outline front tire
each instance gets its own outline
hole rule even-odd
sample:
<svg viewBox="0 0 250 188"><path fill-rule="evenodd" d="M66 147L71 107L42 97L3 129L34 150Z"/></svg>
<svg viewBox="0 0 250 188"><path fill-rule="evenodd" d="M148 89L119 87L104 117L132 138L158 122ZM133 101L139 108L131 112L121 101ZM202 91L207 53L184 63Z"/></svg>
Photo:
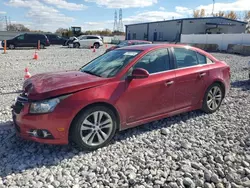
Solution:
<svg viewBox="0 0 250 188"><path fill-rule="evenodd" d="M215 83L211 85L207 90L204 97L203 102L202 110L207 113L213 113L218 110L221 104L224 97L224 91L221 85L217 83Z"/></svg>
<svg viewBox="0 0 250 188"><path fill-rule="evenodd" d="M115 115L113 111L110 109L104 106L94 106L83 111L78 115L72 123L70 133L70 139L75 143L76 143L79 148L85 150L95 150L104 146L107 145L114 136L117 128L117 120Z"/></svg>
<svg viewBox="0 0 250 188"><path fill-rule="evenodd" d="M78 43L74 43L73 47L76 48L80 48L80 44Z"/></svg>
<svg viewBox="0 0 250 188"><path fill-rule="evenodd" d="M13 44L9 44L8 48L12 50L13 49L15 49L15 45Z"/></svg>

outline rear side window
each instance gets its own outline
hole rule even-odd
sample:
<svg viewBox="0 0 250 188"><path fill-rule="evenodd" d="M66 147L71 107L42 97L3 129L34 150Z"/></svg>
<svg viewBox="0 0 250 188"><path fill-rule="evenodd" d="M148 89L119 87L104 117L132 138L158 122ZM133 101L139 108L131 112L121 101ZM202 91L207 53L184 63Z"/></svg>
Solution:
<svg viewBox="0 0 250 188"><path fill-rule="evenodd" d="M98 37L94 36L88 36L87 39L100 39Z"/></svg>
<svg viewBox="0 0 250 188"><path fill-rule="evenodd" d="M206 57L207 63L207 64L211 64L214 63L211 59L207 58Z"/></svg>
<svg viewBox="0 0 250 188"><path fill-rule="evenodd" d="M199 62L197 58L196 52L192 50L184 48L174 48L174 52L177 64L177 68L182 68L194 66L199 64Z"/></svg>

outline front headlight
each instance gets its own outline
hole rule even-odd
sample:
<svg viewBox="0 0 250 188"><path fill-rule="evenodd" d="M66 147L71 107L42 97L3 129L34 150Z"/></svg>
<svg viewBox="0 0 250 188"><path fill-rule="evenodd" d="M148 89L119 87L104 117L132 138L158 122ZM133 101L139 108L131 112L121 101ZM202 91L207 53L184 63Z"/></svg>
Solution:
<svg viewBox="0 0 250 188"><path fill-rule="evenodd" d="M39 114L52 112L55 108L61 101L62 100L69 96L70 95L65 95L67 96L64 96L56 98L46 100L42 101L34 102L31 103L30 106L29 112L32 114Z"/></svg>

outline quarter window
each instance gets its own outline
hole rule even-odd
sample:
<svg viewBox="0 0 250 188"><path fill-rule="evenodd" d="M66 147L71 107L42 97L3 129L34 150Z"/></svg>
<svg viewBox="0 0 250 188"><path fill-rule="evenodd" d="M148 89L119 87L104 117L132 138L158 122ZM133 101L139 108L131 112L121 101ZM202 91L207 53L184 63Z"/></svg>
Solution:
<svg viewBox="0 0 250 188"><path fill-rule="evenodd" d="M198 58L199 64L207 64L207 60L206 56L202 55L201 54L197 52L197 56Z"/></svg>
<svg viewBox="0 0 250 188"><path fill-rule="evenodd" d="M194 66L199 64L196 53L195 51L183 48L176 48L175 47L174 52L176 59L177 64L177 68L182 68L187 67Z"/></svg>
<svg viewBox="0 0 250 188"><path fill-rule="evenodd" d="M151 74L165 71L170 69L170 61L169 56L168 49L162 49L151 52L150 52L147 54L134 65L130 71L132 72L132 70L138 68L142 68L146 70Z"/></svg>
<svg viewBox="0 0 250 188"><path fill-rule="evenodd" d="M212 64L214 62L208 58L206 58L207 60L207 64Z"/></svg>

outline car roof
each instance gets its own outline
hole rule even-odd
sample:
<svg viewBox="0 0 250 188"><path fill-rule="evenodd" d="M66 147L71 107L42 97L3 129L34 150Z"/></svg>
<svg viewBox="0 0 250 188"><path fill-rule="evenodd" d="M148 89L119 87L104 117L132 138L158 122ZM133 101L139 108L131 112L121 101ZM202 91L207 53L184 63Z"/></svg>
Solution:
<svg viewBox="0 0 250 188"><path fill-rule="evenodd" d="M100 35L79 35L82 36L89 36L100 37Z"/></svg>
<svg viewBox="0 0 250 188"><path fill-rule="evenodd" d="M215 61L219 61L216 58L207 52L201 49L185 44L142 44L140 45L135 45L122 47L118 49L115 50L122 50L120 49L133 50L137 50L146 51L153 50L159 48L169 47L173 47L188 48L196 51L214 60Z"/></svg>
<svg viewBox="0 0 250 188"><path fill-rule="evenodd" d="M188 45L178 44L144 44L140 45L136 45L123 47L120 49L124 49L139 50L143 50L143 51L152 49L156 48L165 47L183 47L183 48L187 46Z"/></svg>
<svg viewBox="0 0 250 188"><path fill-rule="evenodd" d="M134 42L150 42L152 41L140 40L127 40L125 41Z"/></svg>

